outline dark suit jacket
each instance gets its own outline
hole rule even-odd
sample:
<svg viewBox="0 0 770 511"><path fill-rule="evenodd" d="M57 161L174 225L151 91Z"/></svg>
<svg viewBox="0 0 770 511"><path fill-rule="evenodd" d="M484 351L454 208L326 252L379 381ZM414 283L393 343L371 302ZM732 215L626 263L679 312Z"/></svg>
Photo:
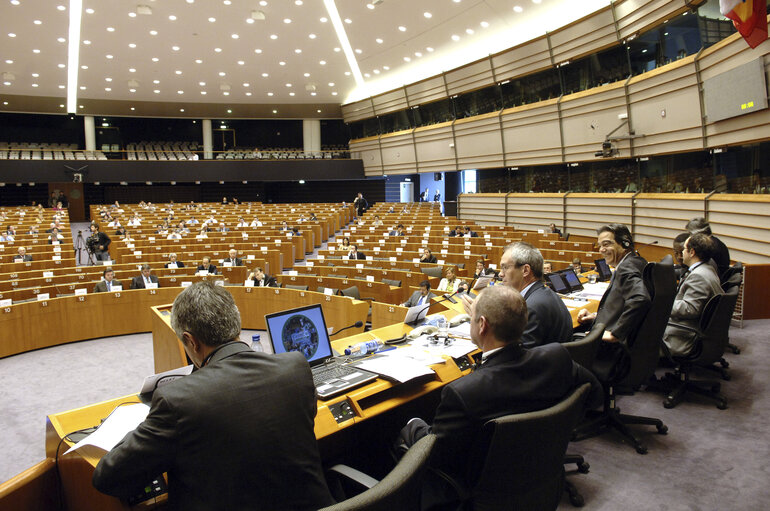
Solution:
<svg viewBox="0 0 770 511"><path fill-rule="evenodd" d="M13 262L29 262L33 260L32 256L28 254L26 254L22 257L19 255L14 256Z"/></svg>
<svg viewBox="0 0 770 511"><path fill-rule="evenodd" d="M223 262L232 262L233 264L233 266L243 266L243 262L241 258L237 258L237 257L233 260L228 257L223 260Z"/></svg>
<svg viewBox="0 0 770 511"><path fill-rule="evenodd" d="M93 290L94 293L105 292L107 292L107 286L105 281L99 281L95 286ZM122 289L122 284L119 280L113 279L112 282L111 287L114 288L114 286L120 286Z"/></svg>
<svg viewBox="0 0 770 511"><path fill-rule="evenodd" d="M405 303L405 307L412 307L417 305L419 298L420 300L421 294L419 290L415 291ZM423 305L426 305L430 303L430 299L436 296L436 295L429 291L427 297L423 302Z"/></svg>
<svg viewBox="0 0 770 511"><path fill-rule="evenodd" d="M183 262L177 261L176 263L178 268L184 268L185 266ZM164 267L167 268L168 268L170 263L165 263Z"/></svg>
<svg viewBox="0 0 770 511"><path fill-rule="evenodd" d="M363 252L357 251L355 255L353 256L351 256L351 258L359 260L364 260L366 259L366 255Z"/></svg>
<svg viewBox="0 0 770 511"><path fill-rule="evenodd" d="M428 263L436 263L437 261L437 260L436 256L432 255L427 259L422 259L421 257L421 262Z"/></svg>
<svg viewBox="0 0 770 511"><path fill-rule="evenodd" d="M714 253L712 254L712 258L717 266L717 273L720 278L730 266L730 259L729 250L723 242L717 237L712 235L711 237L714 243Z"/></svg>
<svg viewBox="0 0 770 511"><path fill-rule="evenodd" d="M133 278L131 284L131 289L145 289L145 285L143 276L139 275L139 276ZM150 275L150 280L154 283L158 283L158 277L154 275Z"/></svg>
<svg viewBox="0 0 770 511"><path fill-rule="evenodd" d="M320 457L314 433L314 420L317 410L315 391L307 361L298 353L274 355L254 352L245 344L235 341L224 345L214 353L205 367L154 392L150 413L142 424L102 458L93 474L93 484L99 491L117 496L127 496L138 493L151 478L167 471L169 478L169 502L174 510L314 510L332 503L322 472Z"/></svg>
<svg viewBox="0 0 770 511"><path fill-rule="evenodd" d="M629 336L635 332L645 316L650 305L650 296L643 282L642 273L647 263L645 259L634 253L629 253L620 263L613 274L608 288L601 300L595 322L605 324L605 329L624 342Z"/></svg>
<svg viewBox="0 0 770 511"><path fill-rule="evenodd" d="M602 387L591 373L573 361L565 348L557 343L528 349L511 345L491 354L485 362L472 373L449 384L444 387L432 427L421 421L414 421L408 427L414 425L413 439L418 439L432 431L437 435L436 454L432 464L461 480L465 479L469 452L486 421L505 415L523 413L547 408L559 402L576 387L585 382L590 382L592 387L587 406L593 408L601 405L603 397Z"/></svg>
<svg viewBox="0 0 770 511"><path fill-rule="evenodd" d="M254 282L254 286L259 287L278 287L277 281L273 276L265 275L264 281L260 281L256 279L252 279Z"/></svg>
<svg viewBox="0 0 770 511"><path fill-rule="evenodd" d="M527 305L528 321L522 336L522 343L529 348L540 345L556 342L564 342L571 341L573 328L571 315L563 302L555 292L548 288L541 282L537 281L528 289L524 298Z"/></svg>
<svg viewBox="0 0 770 511"><path fill-rule="evenodd" d="M478 234L474 231L469 231L470 233L470 237L478 237Z"/></svg>
<svg viewBox="0 0 770 511"><path fill-rule="evenodd" d="M209 274L218 274L218 272L216 266L212 264L209 264L209 269L208 267ZM202 264L197 267L197 271L205 270L205 269Z"/></svg>

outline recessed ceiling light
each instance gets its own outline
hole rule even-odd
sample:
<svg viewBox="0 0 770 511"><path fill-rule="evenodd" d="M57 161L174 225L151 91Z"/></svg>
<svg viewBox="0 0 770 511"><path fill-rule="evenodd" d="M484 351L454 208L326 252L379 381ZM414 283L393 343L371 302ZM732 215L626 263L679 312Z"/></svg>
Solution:
<svg viewBox="0 0 770 511"><path fill-rule="evenodd" d="M61 64L59 64L56 66L62 69L66 67L65 64L60 63Z"/></svg>
<svg viewBox="0 0 770 511"><path fill-rule="evenodd" d="M229 109L227 111L228 114L232 113L232 111L233 110Z"/></svg>
<svg viewBox="0 0 770 511"><path fill-rule="evenodd" d="M424 12L424 17L428 19L432 18L432 14L429 12Z"/></svg>
<svg viewBox="0 0 770 511"><path fill-rule="evenodd" d="M258 48L254 50L255 53L260 54L262 53L262 50Z"/></svg>
<svg viewBox="0 0 770 511"><path fill-rule="evenodd" d="M136 89L135 88L131 88L128 90L132 93L136 92Z"/></svg>
<svg viewBox="0 0 770 511"><path fill-rule="evenodd" d="M158 62L159 60L159 58L157 57L153 57L151 60L154 62Z"/></svg>
<svg viewBox="0 0 770 511"><path fill-rule="evenodd" d="M532 0L534 4L535 3L536 4L540 4L541 2L541 0Z"/></svg>
<svg viewBox="0 0 770 511"><path fill-rule="evenodd" d="M371 76L369 73L364 73L364 75L367 79L368 78Z"/></svg>
<svg viewBox="0 0 770 511"><path fill-rule="evenodd" d="M350 71L346 71L344 72L345 76L349 76L351 75Z"/></svg>
<svg viewBox="0 0 770 511"><path fill-rule="evenodd" d="M115 28L113 27L108 27L105 29L109 32L114 32L115 30Z"/></svg>
<svg viewBox="0 0 770 511"><path fill-rule="evenodd" d="M136 48L136 44L134 43L130 43L128 44L129 48Z"/></svg>
<svg viewBox="0 0 770 511"><path fill-rule="evenodd" d="M59 87L57 88L61 89L65 89L66 87L65 85L61 84L57 86Z"/></svg>
<svg viewBox="0 0 770 511"><path fill-rule="evenodd" d="M247 82L242 84L244 88L245 87L249 87L250 85L251 84Z"/></svg>
<svg viewBox="0 0 770 511"><path fill-rule="evenodd" d="M411 60L411 58L409 57L403 57L403 60L406 62L410 62Z"/></svg>
<svg viewBox="0 0 770 511"><path fill-rule="evenodd" d="M279 37L277 35L273 34L271 36L270 34L270 38L273 40L275 40Z"/></svg>
<svg viewBox="0 0 770 511"><path fill-rule="evenodd" d="M196 59L195 62L197 64L202 64L203 61L200 59Z"/></svg>
<svg viewBox="0 0 770 511"><path fill-rule="evenodd" d="M355 51L354 49L355 53L360 54L362 53L362 50L360 49L355 49Z"/></svg>
<svg viewBox="0 0 770 511"><path fill-rule="evenodd" d="M270 75L267 73L262 73L262 77L267 77Z"/></svg>
<svg viewBox="0 0 770 511"><path fill-rule="evenodd" d="M160 92L160 90L156 89L152 91L156 94L159 94Z"/></svg>
<svg viewBox="0 0 770 511"><path fill-rule="evenodd" d="M135 111L135 107L130 107L130 109L131 111Z"/></svg>
<svg viewBox="0 0 770 511"><path fill-rule="evenodd" d="M382 44L383 43L383 39L379 38L377 38L376 41L378 44Z"/></svg>
<svg viewBox="0 0 770 511"><path fill-rule="evenodd" d="M295 93L294 92L290 92L289 95L289 96L293 96L291 97L295 96Z"/></svg>
<svg viewBox="0 0 770 511"><path fill-rule="evenodd" d="M317 37L316 34L312 33L307 36L311 39L315 39Z"/></svg>
<svg viewBox="0 0 770 511"><path fill-rule="evenodd" d="M35 88L39 86L37 83L33 83L33 84L30 85ZM82 90L85 90L85 87L82 87Z"/></svg>
<svg viewBox="0 0 770 511"><path fill-rule="evenodd" d="M332 87L336 84L333 82L329 82L328 85L330 87Z"/></svg>
<svg viewBox="0 0 770 511"><path fill-rule="evenodd" d="M88 8L84 11L89 14L93 14L95 12L94 9L90 8Z"/></svg>
<svg viewBox="0 0 770 511"><path fill-rule="evenodd" d="M86 90L86 86L80 86L79 89L82 90Z"/></svg>
<svg viewBox="0 0 770 511"><path fill-rule="evenodd" d="M185 93L184 92L183 90L179 90L178 89L177 94L181 95Z"/></svg>
<svg viewBox="0 0 770 511"><path fill-rule="evenodd" d="M33 49L33 51L32 49L33 53L38 54L40 53L40 50L38 49Z"/></svg>
<svg viewBox="0 0 770 511"><path fill-rule="evenodd" d="M326 65L326 61L325 60L321 60L320 62L319 60L319 64L323 66L324 65Z"/></svg>
<svg viewBox="0 0 770 511"><path fill-rule="evenodd" d="M460 36L459 36L455 34L456 35L452 35L451 38L454 41L458 41L460 40Z"/></svg>
<svg viewBox="0 0 770 511"><path fill-rule="evenodd" d="M7 86L10 86L11 84L11 82L9 81L4 81L3 84Z"/></svg>
<svg viewBox="0 0 770 511"><path fill-rule="evenodd" d="M387 71L388 70L390 69L389 66L383 66L383 69Z"/></svg>
<svg viewBox="0 0 770 511"><path fill-rule="evenodd" d="M480 26L484 28L487 28L489 25L489 23L485 21L481 21L483 22L480 22Z"/></svg>
<svg viewBox="0 0 770 511"><path fill-rule="evenodd" d="M319 108L317 111L317 113L321 113L322 112Z"/></svg>
<svg viewBox="0 0 770 511"><path fill-rule="evenodd" d="M184 108L179 108L181 109L178 111L183 112L186 110Z"/></svg>
<svg viewBox="0 0 770 511"><path fill-rule="evenodd" d="M208 93L205 91L200 91L201 96L202 95L206 95Z"/></svg>
<svg viewBox="0 0 770 511"><path fill-rule="evenodd" d="M248 24L252 24L256 21L252 18L247 18L246 21Z"/></svg>
<svg viewBox="0 0 770 511"><path fill-rule="evenodd" d="M182 74L182 71L181 70L177 70L176 69L175 74L180 75Z"/></svg>
<svg viewBox="0 0 770 511"><path fill-rule="evenodd" d="M154 80L153 81L154 84L159 84L160 82L160 80L156 79Z"/></svg>
<svg viewBox="0 0 770 511"><path fill-rule="evenodd" d="M274 94L273 92L269 92L268 91L267 96L273 96Z"/></svg>
<svg viewBox="0 0 770 511"><path fill-rule="evenodd" d="M433 52L434 50L435 49L431 47L427 47L426 50L429 52Z"/></svg>
<svg viewBox="0 0 770 511"><path fill-rule="evenodd" d="M269 3L265 0L262 0L259 2L260 6L267 6L268 4Z"/></svg>
<svg viewBox="0 0 770 511"><path fill-rule="evenodd" d="M109 87L105 87L105 89L104 90L108 92L110 92L112 89Z"/></svg>
<svg viewBox="0 0 770 511"><path fill-rule="evenodd" d="M289 18L284 18L283 21L285 24L289 24L293 21Z"/></svg>
<svg viewBox="0 0 770 511"><path fill-rule="evenodd" d="M299 49L296 49L294 50L296 54L301 54L302 52L302 50L298 48Z"/></svg>
<svg viewBox="0 0 770 511"><path fill-rule="evenodd" d="M331 94L334 96L338 95L337 94L336 90L335 92L334 90Z"/></svg>
<svg viewBox="0 0 770 511"><path fill-rule="evenodd" d="M32 75L31 76L35 78L39 77L39 73L32 73Z"/></svg>
<svg viewBox="0 0 770 511"><path fill-rule="evenodd" d="M86 70L88 69L88 66L86 65L81 65L81 69Z"/></svg>
<svg viewBox="0 0 770 511"><path fill-rule="evenodd" d="M83 40L83 44L86 45L90 45L91 43L91 41L89 40Z"/></svg>
<svg viewBox="0 0 770 511"><path fill-rule="evenodd" d="M373 72L375 74L380 74L380 73L379 69L374 69Z"/></svg>
<svg viewBox="0 0 770 511"><path fill-rule="evenodd" d="M212 17L210 17L209 16L208 21L212 23L215 22L216 22L216 18Z"/></svg>
<svg viewBox="0 0 770 511"><path fill-rule="evenodd" d="M341 48L337 47L335 47L334 50L336 52L340 52L341 50Z"/></svg>
<svg viewBox="0 0 770 511"><path fill-rule="evenodd" d="M273 115L274 114L276 114L279 112L276 110L272 110Z"/></svg>
<svg viewBox="0 0 770 511"><path fill-rule="evenodd" d="M228 6L232 4L231 0L223 0L224 5L228 5Z"/></svg>
<svg viewBox="0 0 770 511"><path fill-rule="evenodd" d="M180 49L180 47L175 45L176 46L172 46L172 50L175 51L179 51Z"/></svg>
<svg viewBox="0 0 770 511"><path fill-rule="evenodd" d="M225 96L229 96L230 93L228 91L224 91L223 94Z"/></svg>
<svg viewBox="0 0 770 511"><path fill-rule="evenodd" d="M286 83L286 85L285 83L286 87L292 87L292 84L290 83Z"/></svg>
<svg viewBox="0 0 770 511"><path fill-rule="evenodd" d="M518 13L520 13L524 10L523 9L521 6L517 5L513 7L513 10Z"/></svg>
<svg viewBox="0 0 770 511"><path fill-rule="evenodd" d="M454 3L459 3L462 1L460 0L453 0Z"/></svg>
<svg viewBox="0 0 770 511"><path fill-rule="evenodd" d="M205 86L206 84L207 83L202 81L200 82L199 83L200 86Z"/></svg>
<svg viewBox="0 0 770 511"><path fill-rule="evenodd" d="M369 3L370 4L366 4L366 7L371 10L375 9L375 6L373 4Z"/></svg>
<svg viewBox="0 0 770 511"><path fill-rule="evenodd" d="M281 61L280 60L279 65L284 66L286 65L286 62L285 61Z"/></svg>
<svg viewBox="0 0 770 511"><path fill-rule="evenodd" d="M321 17L320 20L320 22L324 23L328 22L328 18L324 17Z"/></svg>
<svg viewBox="0 0 770 511"><path fill-rule="evenodd" d="M398 26L398 30L404 32L407 30L405 26Z"/></svg>
<svg viewBox="0 0 770 511"><path fill-rule="evenodd" d="M214 48L214 51L218 53L222 51L222 49L217 47L218 48Z"/></svg>
<svg viewBox="0 0 770 511"><path fill-rule="evenodd" d="M106 76L105 81L110 82L112 81L112 78L111 77L107 77Z"/></svg>
<svg viewBox="0 0 770 511"><path fill-rule="evenodd" d="M57 38L57 41L61 43L67 42L66 41L66 39L62 37L58 37L60 38Z"/></svg>
<svg viewBox="0 0 770 511"><path fill-rule="evenodd" d="M8 59L4 61L6 62L4 63L9 64L13 64L14 61L10 59Z"/></svg>
<svg viewBox="0 0 770 511"><path fill-rule="evenodd" d="M303 1L301 0L295 0L295 5L299 6L303 5Z"/></svg>
<svg viewBox="0 0 770 511"><path fill-rule="evenodd" d="M422 57L422 53L420 52L415 52L415 56L419 58L420 57Z"/></svg>
<svg viewBox="0 0 770 511"><path fill-rule="evenodd" d="M224 72L220 72L217 74L221 77L223 77L227 74Z"/></svg>
<svg viewBox="0 0 770 511"><path fill-rule="evenodd" d="M57 8L57 10L63 11L67 9L66 8L64 5L58 5Z"/></svg>
<svg viewBox="0 0 770 511"><path fill-rule="evenodd" d="M109 54L108 53L105 57L108 59L113 59L113 55Z"/></svg>
<svg viewBox="0 0 770 511"><path fill-rule="evenodd" d="M177 17L174 15L169 15L168 19L171 21L173 21L177 20Z"/></svg>
<svg viewBox="0 0 770 511"><path fill-rule="evenodd" d="M130 12L129 11L128 16L133 18L137 16L136 12Z"/></svg>
<svg viewBox="0 0 770 511"><path fill-rule="evenodd" d="M20 1L18 0L11 0L11 4L14 5L19 5L20 3ZM3 103L6 104L8 103Z"/></svg>
<svg viewBox="0 0 770 511"><path fill-rule="evenodd" d="M240 60L236 62L238 63L236 64L241 65L245 65L245 61L241 60Z"/></svg>
<svg viewBox="0 0 770 511"><path fill-rule="evenodd" d="M42 23L42 21L40 20L35 20L32 22L36 25L41 25Z"/></svg>
<svg viewBox="0 0 770 511"><path fill-rule="evenodd" d="M253 94L250 92L246 92L245 94L246 96L250 96Z"/></svg>
<svg viewBox="0 0 770 511"><path fill-rule="evenodd" d="M66 106L63 104L58 105L61 107L59 108L63 108ZM2 104L6 105L9 103L5 102Z"/></svg>
<svg viewBox="0 0 770 511"><path fill-rule="evenodd" d="M469 28L467 30L466 28L466 32L469 36L470 35L474 34L474 30Z"/></svg>
<svg viewBox="0 0 770 511"><path fill-rule="evenodd" d="M137 71L136 70L135 68L129 68L129 72L133 73Z"/></svg>
<svg viewBox="0 0 770 511"><path fill-rule="evenodd" d="M234 39L239 39L239 35L237 33L233 33L232 35L231 33L231 38Z"/></svg>

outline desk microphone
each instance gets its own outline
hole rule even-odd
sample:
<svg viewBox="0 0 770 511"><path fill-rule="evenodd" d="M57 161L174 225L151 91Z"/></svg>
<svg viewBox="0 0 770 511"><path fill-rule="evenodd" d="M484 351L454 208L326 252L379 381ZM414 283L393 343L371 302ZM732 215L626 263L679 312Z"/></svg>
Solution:
<svg viewBox="0 0 770 511"><path fill-rule="evenodd" d="M352 328L359 328L365 325L364 324L363 322L359 320L359 321L355 322L355 323L345 327L331 334L330 333L330 337L336 335L345 330Z"/></svg>

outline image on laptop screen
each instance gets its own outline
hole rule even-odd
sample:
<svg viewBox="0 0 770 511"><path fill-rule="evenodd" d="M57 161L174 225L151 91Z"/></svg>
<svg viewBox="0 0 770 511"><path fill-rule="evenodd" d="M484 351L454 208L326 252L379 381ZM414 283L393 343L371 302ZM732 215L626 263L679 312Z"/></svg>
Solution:
<svg viewBox="0 0 770 511"><path fill-rule="evenodd" d="M598 259L594 261L599 278L600 281L606 281L610 279L612 274L610 269L605 260L606 259Z"/></svg>
<svg viewBox="0 0 770 511"><path fill-rule="evenodd" d="M548 274L545 274L551 284L553 290L557 293L562 294L566 294L569 292L569 288L560 274L556 273L552 273Z"/></svg>
<svg viewBox="0 0 770 511"><path fill-rule="evenodd" d="M570 288L571 291L575 291L582 290L583 287L579 280L577 276L572 269L566 269L563 273L565 279Z"/></svg>
<svg viewBox="0 0 770 511"><path fill-rule="evenodd" d="M271 314L265 316L268 332L271 338L273 349L276 354L295 351L302 353L312 366L319 364L332 356L331 348L322 309L320 304L312 305Z"/></svg>

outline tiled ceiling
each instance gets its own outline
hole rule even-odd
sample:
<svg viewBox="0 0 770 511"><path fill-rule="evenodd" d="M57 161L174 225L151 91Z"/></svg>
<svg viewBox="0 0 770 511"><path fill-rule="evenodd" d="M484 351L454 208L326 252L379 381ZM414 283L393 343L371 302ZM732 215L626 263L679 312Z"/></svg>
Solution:
<svg viewBox="0 0 770 511"><path fill-rule="evenodd" d="M419 0L287 0L82 0L77 97L82 100L246 104L305 104L344 103L386 91L461 65L543 34L608 4L610 0ZM70 10L78 0L0 0L0 15L3 28L0 34L0 67L3 77L0 93L4 97L21 96L66 98L67 86ZM333 22L335 10L349 43L354 66L347 57ZM359 67L363 82L357 83L355 66Z"/></svg>

